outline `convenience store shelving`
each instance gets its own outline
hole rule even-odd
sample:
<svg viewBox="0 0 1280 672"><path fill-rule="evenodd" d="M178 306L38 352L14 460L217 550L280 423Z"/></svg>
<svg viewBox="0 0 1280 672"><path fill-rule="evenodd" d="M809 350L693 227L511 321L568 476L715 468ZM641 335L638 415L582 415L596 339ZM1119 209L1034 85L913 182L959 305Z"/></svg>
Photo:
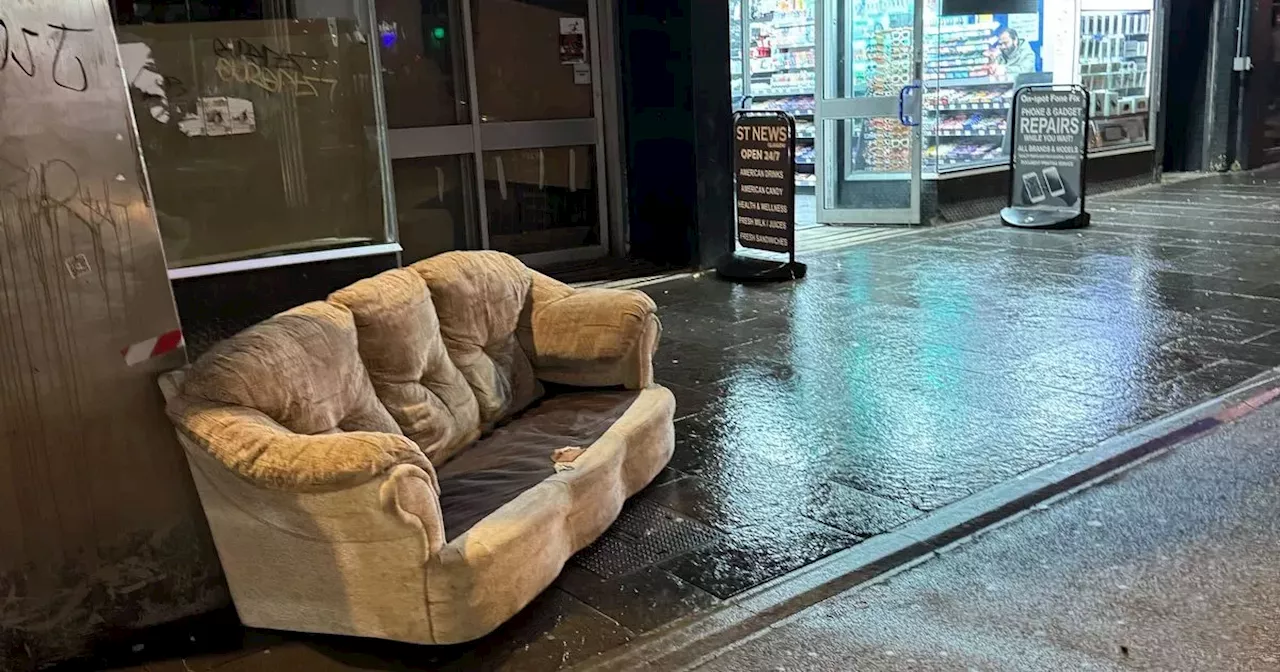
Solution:
<svg viewBox="0 0 1280 672"><path fill-rule="evenodd" d="M1150 10L1116 11L1081 11L1080 21L1079 74L1080 83L1091 91L1094 108L1092 115L1095 119L1148 112L1149 106L1149 71L1151 16Z"/></svg>
<svg viewBox="0 0 1280 672"><path fill-rule="evenodd" d="M840 71L844 90L856 97L894 98L912 81L914 7L912 0L893 0L874 4L868 12L848 15L843 28L849 37L848 65ZM897 118L840 119L837 126L843 129L840 149L845 155L838 165L846 181L899 181L912 170L911 154L912 128L899 123Z"/></svg>
<svg viewBox="0 0 1280 672"><path fill-rule="evenodd" d="M815 18L815 0L730 0L730 66L733 79L731 89L735 109L785 111L795 118L797 126L796 145L796 182L798 186L814 187L814 139L813 128L816 67Z"/></svg>
<svg viewBox="0 0 1280 672"><path fill-rule="evenodd" d="M925 149L925 169L934 171L956 169L1003 160L1005 128L1013 89L1012 80L995 76L988 53L993 46L1000 24L986 17L970 16L938 17L938 23L925 30L925 119L924 123Z"/></svg>

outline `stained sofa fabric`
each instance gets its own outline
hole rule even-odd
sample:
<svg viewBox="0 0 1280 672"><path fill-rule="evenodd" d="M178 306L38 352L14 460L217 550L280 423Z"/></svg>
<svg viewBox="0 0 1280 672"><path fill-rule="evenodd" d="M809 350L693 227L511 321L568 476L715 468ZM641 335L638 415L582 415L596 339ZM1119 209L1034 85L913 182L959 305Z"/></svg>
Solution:
<svg viewBox="0 0 1280 672"><path fill-rule="evenodd" d="M444 253L409 267L420 274L429 289L440 320L440 332L450 356L470 385L478 401L481 420L490 426L523 409L543 394L542 386L534 374L527 347L520 343L519 336L527 336L529 330L520 328L528 323L532 308L530 293L532 273L513 257L497 252Z"/></svg>
<svg viewBox="0 0 1280 672"><path fill-rule="evenodd" d="M358 282L333 294L331 299L352 311L357 329L360 356L364 361L377 394L402 431L417 443L424 454L436 465L444 463L460 449L479 438L481 426L479 405L468 381L454 364L441 335L439 318L425 283L413 270L397 269Z"/></svg>
<svg viewBox="0 0 1280 672"><path fill-rule="evenodd" d="M633 391L616 392L559 394L542 401L518 417L516 421L501 427L443 466L437 472L440 488L440 499L447 540L455 539L485 517L533 486L556 473L553 453L558 449L568 447L588 448L617 422L639 396ZM574 469L576 461L563 463L562 469Z"/></svg>
<svg viewBox="0 0 1280 672"><path fill-rule="evenodd" d="M220 345L187 370L162 378L171 417L178 428L239 614L250 626L386 638L420 643L453 643L484 636L524 607L556 577L568 557L598 537L616 517L625 499L647 484L670 459L674 443L672 393L652 383L652 356L661 330L651 301L637 292L581 292L539 275L505 254L451 253L337 291L328 303L309 304L266 321ZM578 391L542 399L542 381L615 389ZM556 471L549 454L568 445L585 448L568 469Z"/></svg>
<svg viewBox="0 0 1280 672"><path fill-rule="evenodd" d="M406 437L376 395L357 351L357 334L351 312L339 306L318 301L287 311L211 349L191 369L181 398L168 409L180 429L238 475L271 488L318 488L356 484L372 478L398 463L426 464L420 449Z"/></svg>

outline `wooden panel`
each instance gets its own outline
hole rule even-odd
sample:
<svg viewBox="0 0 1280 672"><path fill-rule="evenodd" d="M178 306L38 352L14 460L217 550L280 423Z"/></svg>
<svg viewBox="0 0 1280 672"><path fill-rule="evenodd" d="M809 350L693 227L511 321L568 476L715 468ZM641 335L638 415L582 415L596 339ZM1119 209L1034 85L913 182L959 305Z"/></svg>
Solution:
<svg viewBox="0 0 1280 672"><path fill-rule="evenodd" d="M228 599L190 478L154 381L157 371L186 361L182 349L129 366L122 351L176 329L178 325L120 71L110 15L104 0L11 0L0 7L0 37L26 35L18 54L0 62L0 222L0 669L22 669L79 653L103 632L138 627L204 611Z"/></svg>

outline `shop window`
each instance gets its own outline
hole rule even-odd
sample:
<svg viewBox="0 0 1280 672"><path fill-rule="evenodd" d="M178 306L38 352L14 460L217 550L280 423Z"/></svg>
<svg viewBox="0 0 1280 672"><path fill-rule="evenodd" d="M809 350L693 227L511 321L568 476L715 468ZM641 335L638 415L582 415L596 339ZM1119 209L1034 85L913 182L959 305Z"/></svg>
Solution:
<svg viewBox="0 0 1280 672"><path fill-rule="evenodd" d="M836 160L828 164L827 170L835 170L837 179L830 181L835 187L822 191L823 207L830 209L855 208L873 210L907 208L912 206L912 184L910 177L912 166L911 128L903 125L895 118L822 119L825 143Z"/></svg>
<svg viewBox="0 0 1280 672"><path fill-rule="evenodd" d="M490 248L518 255L600 245L599 194L596 184L596 157L592 146L578 146L485 152L485 195L490 235Z"/></svg>
<svg viewBox="0 0 1280 672"><path fill-rule="evenodd" d="M388 126L393 129L470 123L470 113L466 106L465 48L461 30L460 0L375 0L378 20L377 41L379 46Z"/></svg>
<svg viewBox="0 0 1280 672"><path fill-rule="evenodd" d="M403 261L407 264L450 250L479 248L479 241L475 226L474 164L471 155L424 157L395 160L392 165L394 180L400 242L403 248Z"/></svg>
<svg viewBox="0 0 1280 672"><path fill-rule="evenodd" d="M1153 30L1152 0L925 0L925 170L943 172L1005 163L1009 157L1008 129L1014 92L1023 85L1079 83L1091 92L1093 106L1089 142L1092 150L1149 143Z"/></svg>
<svg viewBox="0 0 1280 672"><path fill-rule="evenodd" d="M594 37L589 34L588 0L472 0L476 74L481 120L487 122L503 122L582 118L593 116L591 41Z"/></svg>
<svg viewBox="0 0 1280 672"><path fill-rule="evenodd" d="M875 97L893 99L913 81L913 62L915 54L915 2L908 0L866 0L849 11L838 13L840 41L848 47L825 52L824 59L835 55L837 77L827 79L823 98ZM870 209L910 206L910 180L903 185L900 178L913 170L912 129L895 117L820 121L824 126L824 150L835 154L837 161L823 165L826 170L835 170L839 180L828 182L836 186L825 190L826 208L864 207Z"/></svg>
<svg viewBox="0 0 1280 672"><path fill-rule="evenodd" d="M1083 0L1079 21L1079 82L1091 92L1092 105L1089 144L1095 150L1147 143L1150 124L1151 92L1150 69L1154 41L1152 0Z"/></svg>
<svg viewBox="0 0 1280 672"><path fill-rule="evenodd" d="M378 132L368 7L362 1L224 2L186 0L179 2L115 2L118 33L166 254L171 268L256 257L387 242L383 149Z"/></svg>
<svg viewBox="0 0 1280 672"><path fill-rule="evenodd" d="M926 0L924 51L925 116L923 127L925 138L925 171L944 172L1005 163L1009 157L1009 124L1014 93L1019 87L1036 84L1069 83L1073 81L1072 55L1061 48L1070 44L1071 32L1062 33L1051 19L1063 10L1074 15L1074 0Z"/></svg>

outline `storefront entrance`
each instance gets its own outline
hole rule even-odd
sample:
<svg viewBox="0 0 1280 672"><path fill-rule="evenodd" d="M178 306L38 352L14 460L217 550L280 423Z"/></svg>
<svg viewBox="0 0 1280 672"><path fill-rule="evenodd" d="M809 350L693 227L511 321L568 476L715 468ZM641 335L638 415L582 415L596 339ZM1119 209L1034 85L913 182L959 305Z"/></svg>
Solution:
<svg viewBox="0 0 1280 672"><path fill-rule="evenodd" d="M1079 84L1091 91L1089 151L1096 167L1090 175L1116 175L1118 182L1151 173L1163 35L1162 6L1152 0L729 0L731 94L738 109L786 111L796 118L798 130L797 166L799 199L811 188L815 223L904 225L994 212L1007 196L1008 134L1013 94L1019 87L1038 84ZM798 225L804 225L805 204L798 203Z"/></svg>
<svg viewBox="0 0 1280 672"><path fill-rule="evenodd" d="M824 224L912 224L920 222L921 166L921 53L922 15L915 0L822 0L817 6L817 25L821 27L817 40L816 135L817 221Z"/></svg>
<svg viewBox="0 0 1280 672"><path fill-rule="evenodd" d="M388 125L387 149L391 160L400 237L406 263L452 249L479 248L510 252L532 264L604 256L608 251L606 169L602 96L600 20L597 0L375 0Z"/></svg>

